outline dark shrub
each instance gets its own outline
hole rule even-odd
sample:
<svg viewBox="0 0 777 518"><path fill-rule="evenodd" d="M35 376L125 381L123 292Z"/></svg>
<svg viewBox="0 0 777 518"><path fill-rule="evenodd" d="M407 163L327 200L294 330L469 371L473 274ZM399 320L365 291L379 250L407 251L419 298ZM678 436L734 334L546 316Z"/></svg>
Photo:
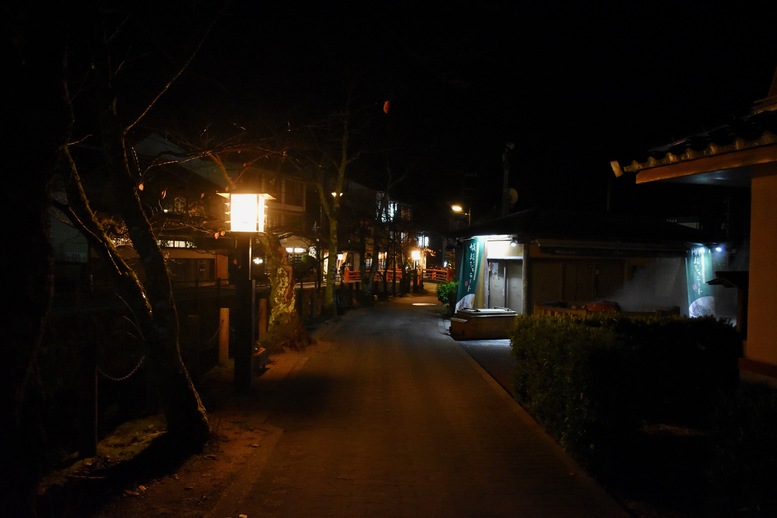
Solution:
<svg viewBox="0 0 777 518"><path fill-rule="evenodd" d="M734 327L727 322L710 317L687 318L657 317L644 319L627 319L609 318L603 325L613 326L623 343L628 347L634 369L631 375L634 382L634 391L631 396L633 407L640 409L641 419L652 422L669 422L694 426L705 426L709 421L714 396L717 391L732 392L738 387L738 359L741 355L741 339Z"/></svg>
<svg viewBox="0 0 777 518"><path fill-rule="evenodd" d="M722 514L760 516L777 516L777 416L777 390L764 384L742 383L739 389L730 394L721 396L717 401L715 418L711 431L714 447L714 453L709 474L713 504Z"/></svg>

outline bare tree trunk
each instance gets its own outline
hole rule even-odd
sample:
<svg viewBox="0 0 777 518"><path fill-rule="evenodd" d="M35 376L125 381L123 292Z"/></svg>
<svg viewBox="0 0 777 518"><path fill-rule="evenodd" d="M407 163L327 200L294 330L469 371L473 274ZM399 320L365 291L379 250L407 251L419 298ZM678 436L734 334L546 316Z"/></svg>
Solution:
<svg viewBox="0 0 777 518"><path fill-rule="evenodd" d="M337 270L337 256L339 247L338 236L338 222L336 217L332 217L329 222L329 238L327 270L326 271L325 299L324 309L327 315L331 316L335 314L336 308L335 294Z"/></svg>
<svg viewBox="0 0 777 518"><path fill-rule="evenodd" d="M341 198L348 168L351 163L359 157L349 155L350 131L349 127L350 119L350 106L352 101L351 92L349 92L344 111L340 116L341 130L339 156L331 159L335 173L333 189L327 189L326 177L320 178L317 184L320 200L329 224L328 265L325 278L326 282L323 309L324 313L330 316L335 315L335 288L337 269L336 260L339 248L338 231L338 223L340 215Z"/></svg>
<svg viewBox="0 0 777 518"><path fill-rule="evenodd" d="M366 279L363 279L363 295L372 297L375 276L378 271L378 260L384 236L384 228L383 223L388 217L388 190L381 199L375 218L374 222L371 227L371 238L373 246L373 260ZM381 279L384 295L387 289L385 272Z"/></svg>
<svg viewBox="0 0 777 518"><path fill-rule="evenodd" d="M154 232L142 205L127 157L126 141L127 131L143 117L185 67L181 68L147 105L139 107L140 116L125 122L118 114L121 99L113 89L119 81L115 75L124 68L116 67L115 52L102 31L90 32L92 23L100 24L103 20L91 19L101 14L87 9L72 17L87 36L85 40L92 66L88 81L82 81L79 97L88 99L87 107L75 115L84 128L93 128L105 163L105 173L110 189L111 210L123 219L145 275L145 284L141 284L137 276L121 257L92 211L74 157L66 150L70 176L68 189L69 217L106 261L114 280L116 289L133 310L137 325L141 333L146 354L145 366L148 370L167 424L167 436L175 439L175 444L182 449L192 451L203 446L210 437L210 429L204 407L181 358L179 343L178 317L169 274Z"/></svg>
<svg viewBox="0 0 777 518"><path fill-rule="evenodd" d="M143 287L138 283L122 283L119 287L126 299L138 301L136 314L146 342L148 360L147 364L166 420L168 433L177 437L193 448L201 447L210 437L210 430L204 407L185 367L180 354L178 318L169 273L155 235L145 214L128 166L125 144L125 136L115 114L115 103L110 103L100 116L103 149L111 184L116 194L115 199L126 224L135 249L139 256L147 279Z"/></svg>
<svg viewBox="0 0 777 518"><path fill-rule="evenodd" d="M142 336L146 355L146 363L166 421L168 434L181 449L192 451L201 447L210 437L210 429L205 410L180 356L178 317L167 267L152 228L144 212L128 167L125 145L125 136L116 116L114 103L107 103L107 108L100 114L101 144L116 211L122 216L145 273L145 285L140 282L136 274L120 256L110 238L106 235L91 208L76 165L69 151L65 150L70 172L67 213L108 265L117 291L131 308Z"/></svg>
<svg viewBox="0 0 777 518"><path fill-rule="evenodd" d="M362 303L366 305L373 305L373 297L374 279L377 269L377 260L373 260L372 264L368 270L363 272L362 277L362 285L361 289L362 293ZM377 252L379 250L377 246L373 249Z"/></svg>
<svg viewBox="0 0 777 518"><path fill-rule="evenodd" d="M272 234L262 234L259 238L266 253L266 264L267 272L271 281L271 312L269 320L268 331L265 341L267 349L271 352L277 352L286 347L296 349L309 345L309 339L298 310L294 288L293 270L288 260L288 255L277 237Z"/></svg>
<svg viewBox="0 0 777 518"><path fill-rule="evenodd" d="M59 150L67 141L72 119L67 107L62 74L64 66L64 37L56 21L58 15L52 11L49 16L16 16L15 33L4 33L4 48L10 52L12 42L16 52L7 63L7 74L15 79L9 83L3 119L10 132L3 140L3 156L9 171L14 171L14 184L3 190L4 221L23 231L14 233L23 244L8 253L21 259L7 265L5 289L9 299L3 310L2 339L3 359L0 363L0 456L0 508L5 515L25 518L36 516L37 485L43 471L47 470L45 440L40 419L39 385L35 365L52 299L53 279L53 256L49 232L50 185L57 163Z"/></svg>

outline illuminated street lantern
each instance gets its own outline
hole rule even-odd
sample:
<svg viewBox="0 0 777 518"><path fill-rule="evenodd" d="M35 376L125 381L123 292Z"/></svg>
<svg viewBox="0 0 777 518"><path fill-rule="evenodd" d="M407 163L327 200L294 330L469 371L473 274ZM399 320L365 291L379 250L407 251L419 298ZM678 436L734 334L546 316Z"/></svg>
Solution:
<svg viewBox="0 0 777 518"><path fill-rule="evenodd" d="M227 206L226 213L231 232L250 233L257 233L264 232L266 215L266 200L274 199L271 195L264 193L229 193L218 193L227 199Z"/></svg>
<svg viewBox="0 0 777 518"><path fill-rule="evenodd" d="M419 281L421 288L423 285L423 269L425 268L425 264L419 264L423 256L421 250L416 248L411 250L410 256L413 262L413 270L415 271L410 272L414 292L417 292L419 288Z"/></svg>

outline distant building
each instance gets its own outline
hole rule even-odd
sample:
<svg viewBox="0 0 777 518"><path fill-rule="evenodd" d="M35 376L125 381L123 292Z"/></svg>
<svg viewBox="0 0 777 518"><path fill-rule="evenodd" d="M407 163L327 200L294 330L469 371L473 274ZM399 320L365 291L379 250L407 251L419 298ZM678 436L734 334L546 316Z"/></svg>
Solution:
<svg viewBox="0 0 777 518"><path fill-rule="evenodd" d="M508 308L520 314L532 314L536 308L548 305L567 308L581 308L605 301L616 304L622 311L633 312L668 311L687 314L686 260L693 245L704 241L704 235L695 229L651 218L621 215L538 209L531 209L479 224L459 233L456 259L459 294L457 308Z"/></svg>

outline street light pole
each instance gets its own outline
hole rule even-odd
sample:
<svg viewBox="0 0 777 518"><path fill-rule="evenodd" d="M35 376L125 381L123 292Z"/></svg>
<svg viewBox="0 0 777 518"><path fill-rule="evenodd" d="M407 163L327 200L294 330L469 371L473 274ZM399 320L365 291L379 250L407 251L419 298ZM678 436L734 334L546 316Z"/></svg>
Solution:
<svg viewBox="0 0 777 518"><path fill-rule="evenodd" d="M472 219L472 209L471 205L465 213L463 206L458 204L455 204L450 207L452 211L458 214L464 215L468 217L468 227L471 227Z"/></svg>
<svg viewBox="0 0 777 518"><path fill-rule="evenodd" d="M238 240L241 260L246 265L247 275L242 276L236 285L236 314L235 339L233 349L234 365L233 372L235 388L239 391L245 393L251 389L251 366L255 331L254 290L251 272L251 244L253 236L240 236Z"/></svg>
<svg viewBox="0 0 777 518"><path fill-rule="evenodd" d="M502 195L501 216L506 216L508 212L508 208L510 200L509 185L509 156L514 147L514 143L507 143L505 150L502 156L503 166L503 182Z"/></svg>

